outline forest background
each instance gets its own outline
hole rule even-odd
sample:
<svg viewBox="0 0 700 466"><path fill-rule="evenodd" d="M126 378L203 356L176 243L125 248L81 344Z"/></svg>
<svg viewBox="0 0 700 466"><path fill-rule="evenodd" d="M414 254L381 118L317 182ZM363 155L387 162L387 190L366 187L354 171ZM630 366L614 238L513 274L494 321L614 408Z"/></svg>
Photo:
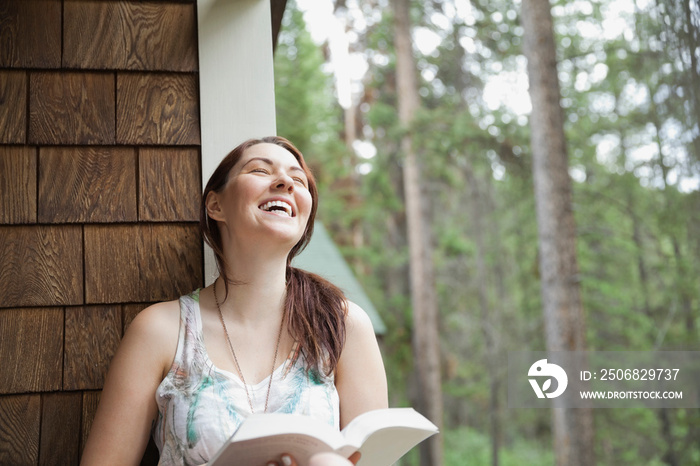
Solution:
<svg viewBox="0 0 700 466"><path fill-rule="evenodd" d="M388 329L382 341L392 406L413 404L418 397L411 342L415 324L412 315L401 138L410 133L419 162L423 223L429 226L439 313L439 344L444 421L442 436L445 465L540 465L555 464L550 410L507 408L505 367L491 363L505 360L509 351L545 350L526 69L519 0L437 0L412 3L411 21L420 106L409 128L399 122L393 9L388 0L338 0L326 2L342 44L313 41L298 4L289 1L275 56L277 130L302 150L318 177L321 196L318 219L324 223L378 309ZM553 19L576 232L576 244L587 350L607 351L700 350L700 6L696 0L552 0ZM700 409L593 409L596 464L700 465ZM340 74L338 58L352 65ZM414 451L403 464L420 463ZM322 2L313 1L304 8L322 8Z"/></svg>

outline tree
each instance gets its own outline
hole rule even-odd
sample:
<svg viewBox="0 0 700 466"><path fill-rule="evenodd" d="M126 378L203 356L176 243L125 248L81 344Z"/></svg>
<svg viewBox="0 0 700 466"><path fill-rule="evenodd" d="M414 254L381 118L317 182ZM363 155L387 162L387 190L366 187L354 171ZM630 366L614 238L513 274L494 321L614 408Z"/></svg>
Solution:
<svg viewBox="0 0 700 466"><path fill-rule="evenodd" d="M532 159L529 124L508 85L518 83L526 62L521 51L523 32L518 16L521 0L492 0L413 2L411 35L435 39L435 49L414 41L412 58L420 101L411 123L399 122L397 81L406 75L396 64L395 26L388 0L336 0L336 16L346 17L352 53L362 54L369 64L355 114L356 137L375 146L376 157L356 158L343 139L343 111L334 100L332 81L311 62L323 63L323 48L306 40L301 22L290 21L278 52L279 127L303 143L320 180L323 220L389 327L382 340L392 404L418 403L417 377L405 378L414 366L411 337L421 324L412 322L407 218L402 141L407 132L420 173L423 225L429 229L440 322L442 374L444 465L461 466L468 456L470 464L552 464L552 419L546 410L508 410L508 422L494 422L504 401L504 366L490 362L507 351L545 350L541 287L543 266L539 268ZM700 296L696 285L700 276L700 195L695 184L698 172L698 98L698 9L686 0L634 2L621 12L617 1L578 2L552 0L561 102L560 121L564 124L575 222L581 306L586 309L586 347L595 350L697 350ZM637 409L595 410L595 460L600 464L696 464L700 460L698 411ZM359 224L364 242L358 247L351 234ZM418 464L412 453L401 464ZM612 11L616 27L607 27Z"/></svg>
<svg viewBox="0 0 700 466"><path fill-rule="evenodd" d="M576 254L576 236L571 196L571 183L568 170L568 158L563 123L563 112L561 107L552 17L549 0L523 0L521 17L524 33L524 52L528 62L529 90L532 102L531 127L531 147L533 159L533 172L538 229L539 259L546 343L548 351L583 351L585 347L584 323ZM588 409L573 409L564 407L555 399L553 414L554 446L558 465L594 465L593 430L592 412Z"/></svg>
<svg viewBox="0 0 700 466"><path fill-rule="evenodd" d="M401 148L404 158L403 162L404 188L410 260L411 290L413 317L413 346L419 386L420 408L438 426L442 426L442 396L440 366L440 350L438 328L438 311L429 223L426 219L420 180L419 162L413 147L410 129L420 104L417 83L417 72L412 49L409 0L393 0L395 31L397 99L399 118L405 132L401 137ZM421 447L422 464L437 466L442 465L442 449L440 436L435 436Z"/></svg>

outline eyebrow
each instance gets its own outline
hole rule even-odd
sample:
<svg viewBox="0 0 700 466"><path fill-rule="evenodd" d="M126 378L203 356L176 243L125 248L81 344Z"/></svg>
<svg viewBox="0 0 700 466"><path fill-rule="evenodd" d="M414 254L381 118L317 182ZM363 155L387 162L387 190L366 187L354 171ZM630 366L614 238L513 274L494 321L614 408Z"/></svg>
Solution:
<svg viewBox="0 0 700 466"><path fill-rule="evenodd" d="M242 168L243 168L253 161L261 161L271 166L275 165L274 164L272 160L264 157L253 157L244 164ZM297 166L290 166L289 170L299 171L303 173L304 174L306 174L304 170L301 167Z"/></svg>

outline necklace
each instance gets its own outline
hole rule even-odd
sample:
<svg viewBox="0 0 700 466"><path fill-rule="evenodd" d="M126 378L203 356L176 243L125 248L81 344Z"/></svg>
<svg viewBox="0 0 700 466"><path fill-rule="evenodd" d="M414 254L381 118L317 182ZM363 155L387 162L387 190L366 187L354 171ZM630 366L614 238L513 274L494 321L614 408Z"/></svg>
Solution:
<svg viewBox="0 0 700 466"><path fill-rule="evenodd" d="M238 372L242 380L247 397L251 413L254 413L254 409L249 391L235 352L230 339L220 306L220 305L216 291L216 279L213 285L213 292L218 312L223 329ZM279 331L269 379L263 414L267 412L269 399L273 376L274 372L282 334L284 319L284 313L282 319Z"/></svg>

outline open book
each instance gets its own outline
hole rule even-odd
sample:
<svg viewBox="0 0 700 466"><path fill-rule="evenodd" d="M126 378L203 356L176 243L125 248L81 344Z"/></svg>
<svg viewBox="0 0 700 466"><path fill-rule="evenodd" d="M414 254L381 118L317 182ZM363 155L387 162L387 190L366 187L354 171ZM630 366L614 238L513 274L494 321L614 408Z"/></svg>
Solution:
<svg viewBox="0 0 700 466"><path fill-rule="evenodd" d="M357 466L390 466L414 446L438 432L438 428L426 418L411 408L390 408L366 412L356 417L340 432L331 426L311 417L291 414L253 414L248 417L208 464L208 466L232 466L236 465L257 466L264 466L270 461L277 460L284 452L293 455L299 464L305 465L313 454L334 451L346 458L359 449L362 456Z"/></svg>

